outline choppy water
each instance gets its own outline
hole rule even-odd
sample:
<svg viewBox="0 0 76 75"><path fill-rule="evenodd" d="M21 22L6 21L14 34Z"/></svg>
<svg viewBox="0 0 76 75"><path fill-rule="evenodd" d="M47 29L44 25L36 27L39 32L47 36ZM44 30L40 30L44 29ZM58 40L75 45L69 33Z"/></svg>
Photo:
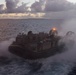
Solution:
<svg viewBox="0 0 76 75"><path fill-rule="evenodd" d="M68 75L68 74L71 70L75 63L76 62L73 62L69 60L65 60L66 56L68 53L57 54L57 55L44 59L34 60L35 61L31 60L27 60L17 57L14 56L8 53L8 47L12 42L15 38L16 36L19 32L23 32L27 33L30 29L31 30L35 33L43 31L45 32L49 32L50 29L55 26L59 29L60 29L60 25L65 21L61 20L45 20L47 19L41 20L35 20L29 19L31 20L27 19L29 20L0 20L0 42L1 40L0 45L0 56L6 56L4 57L0 57L0 75ZM6 57L7 56L9 57ZM70 57L69 58L70 60Z"/></svg>

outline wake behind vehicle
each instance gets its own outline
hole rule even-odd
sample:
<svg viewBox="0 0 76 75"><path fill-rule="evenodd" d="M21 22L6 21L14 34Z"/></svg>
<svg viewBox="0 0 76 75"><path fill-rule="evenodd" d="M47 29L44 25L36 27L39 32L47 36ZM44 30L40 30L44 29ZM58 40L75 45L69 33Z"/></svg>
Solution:
<svg viewBox="0 0 76 75"><path fill-rule="evenodd" d="M22 34L24 33L20 34L22 33L18 34L16 38L16 39L9 47L9 52L10 52L16 55L26 59L30 59L33 60L42 58L46 58L52 56L56 54L64 51L64 47L65 47L64 43L63 43L59 45L59 42L61 38L62 37L58 36L58 32L57 32L56 28L52 28L49 32L50 33L39 32L41 33L33 34L32 31L30 31L26 34ZM68 32L67 36L69 34Z"/></svg>

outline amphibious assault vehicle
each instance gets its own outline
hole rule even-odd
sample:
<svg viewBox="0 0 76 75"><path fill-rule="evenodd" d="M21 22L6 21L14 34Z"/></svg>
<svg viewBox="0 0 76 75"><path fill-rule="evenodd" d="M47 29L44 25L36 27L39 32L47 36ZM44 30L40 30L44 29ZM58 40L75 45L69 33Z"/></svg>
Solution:
<svg viewBox="0 0 76 75"><path fill-rule="evenodd" d="M62 37L58 36L58 32L57 32L56 28L52 28L49 32L49 33L40 32L36 34L32 33L32 31L29 31L27 34L21 33L18 34L15 41L13 41L13 42L9 47L9 52L11 52L11 53L26 59L31 59L31 60L35 59L46 58L52 56L56 54L64 51L65 45L64 43L60 44L59 43L59 42L61 38ZM67 33L67 35L71 35L73 33L71 31Z"/></svg>

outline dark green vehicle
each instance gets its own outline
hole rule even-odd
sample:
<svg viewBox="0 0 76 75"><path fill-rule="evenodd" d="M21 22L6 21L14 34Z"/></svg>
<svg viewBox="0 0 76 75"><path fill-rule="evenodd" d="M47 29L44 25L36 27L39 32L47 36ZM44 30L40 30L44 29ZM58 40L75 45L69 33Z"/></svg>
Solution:
<svg viewBox="0 0 76 75"><path fill-rule="evenodd" d="M60 44L59 45L59 41L62 39L59 35L58 37L58 33L56 29L54 28L52 29L51 29L49 33L47 33L41 32L37 34L33 34L32 31L29 31L27 35L25 34L21 34L21 32L18 36L17 34L16 40L9 46L9 52L13 53L14 54L23 58L28 59L34 60L35 59L46 58L54 55L58 53L60 53L64 51L65 45L64 43ZM68 36L70 33L67 33Z"/></svg>

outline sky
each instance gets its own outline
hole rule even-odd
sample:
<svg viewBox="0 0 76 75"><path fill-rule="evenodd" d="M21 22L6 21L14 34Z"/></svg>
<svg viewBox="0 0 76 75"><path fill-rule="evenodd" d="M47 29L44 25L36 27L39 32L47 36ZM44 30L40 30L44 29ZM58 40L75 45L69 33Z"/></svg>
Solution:
<svg viewBox="0 0 76 75"><path fill-rule="evenodd" d="M40 1L38 0L21 0L20 2L30 3L31 4L35 2L36 1ZM5 4L5 0L0 0L0 4Z"/></svg>
<svg viewBox="0 0 76 75"><path fill-rule="evenodd" d="M71 17L69 18L76 17L75 14L76 16L75 12L76 14L76 0L0 0L0 18L6 18L4 17L8 18L12 17L15 18L13 17L24 18L33 18L31 17L36 18L56 18L54 19L58 18L63 19L67 17L67 18Z"/></svg>
<svg viewBox="0 0 76 75"><path fill-rule="evenodd" d="M66 0L73 3L76 3L76 0Z"/></svg>
<svg viewBox="0 0 76 75"><path fill-rule="evenodd" d="M27 2L34 3L35 1L39 1L37 0L21 0L22 2L29 3ZM76 0L66 0L73 3L76 3ZM5 2L5 0L0 0L0 4L4 4Z"/></svg>

